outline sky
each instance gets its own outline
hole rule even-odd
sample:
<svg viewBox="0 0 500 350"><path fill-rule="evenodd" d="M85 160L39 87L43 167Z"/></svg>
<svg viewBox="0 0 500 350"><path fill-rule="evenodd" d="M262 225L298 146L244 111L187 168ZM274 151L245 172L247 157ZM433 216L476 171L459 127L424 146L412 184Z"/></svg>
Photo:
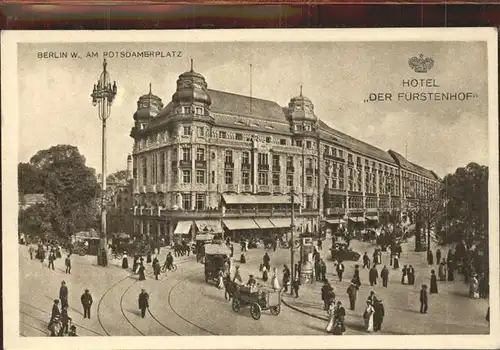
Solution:
<svg viewBox="0 0 500 350"><path fill-rule="evenodd" d="M101 142L101 128L96 108L92 106L90 94L102 70L102 62L106 52L111 79L116 81L118 92L108 123L108 173L126 168L126 156L132 152L133 139L129 136L139 96L148 93L150 82L154 93L162 98L165 105L172 99L178 75L190 69L190 59L194 59L194 70L205 76L209 88L248 96L252 84L252 96L272 100L285 107L291 98L298 95L302 84L303 94L314 102L316 115L331 127L385 150L395 150L410 160L443 176L472 161L488 165L488 117L487 60L486 43L472 42L295 42L253 43L221 42L215 43L114 43L18 44L19 110L19 161L26 162L39 150L59 144L70 144L78 147L87 160L87 164L100 172ZM398 93L416 93L420 92L455 93L472 93L468 101L398 101ZM426 73L415 73L408 63L409 58L421 54L434 60L434 66ZM147 58L112 58L110 52L130 53L144 50L160 52L167 57ZM403 79L430 79L430 87L402 87ZM370 93L392 93L392 101L365 102ZM44 58L39 55L51 53L77 53L81 58ZM98 53L93 57L86 55L93 52Z"/></svg>

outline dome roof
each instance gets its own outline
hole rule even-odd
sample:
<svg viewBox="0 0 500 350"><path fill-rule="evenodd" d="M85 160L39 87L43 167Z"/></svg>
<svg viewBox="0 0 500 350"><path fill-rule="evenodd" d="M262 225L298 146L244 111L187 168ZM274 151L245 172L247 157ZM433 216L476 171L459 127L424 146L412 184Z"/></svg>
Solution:
<svg viewBox="0 0 500 350"><path fill-rule="evenodd" d="M153 94L152 95L151 83L149 89L149 93L141 96L138 100L137 105L137 110L134 114L134 120L149 119L156 116L163 107L163 104L161 98Z"/></svg>
<svg viewBox="0 0 500 350"><path fill-rule="evenodd" d="M208 86L205 79L203 75L194 71L193 68L193 63L191 59L191 70L180 75L177 81L177 89L173 96L172 95L172 100L176 102L188 102L186 103L198 102L203 104L210 105L211 104L211 100L207 90Z"/></svg>
<svg viewBox="0 0 500 350"><path fill-rule="evenodd" d="M317 122L318 119L314 113L314 105L310 99L302 95L302 86L300 95L295 97L291 99L288 105L288 115L291 119L295 121L306 120Z"/></svg>

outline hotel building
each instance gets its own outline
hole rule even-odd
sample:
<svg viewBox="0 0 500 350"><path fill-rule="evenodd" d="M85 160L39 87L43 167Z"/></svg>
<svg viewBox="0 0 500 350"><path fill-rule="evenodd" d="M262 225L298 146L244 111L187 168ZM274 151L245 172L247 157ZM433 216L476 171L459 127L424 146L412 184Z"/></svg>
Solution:
<svg viewBox="0 0 500 350"><path fill-rule="evenodd" d="M316 116L312 101L301 93L284 107L273 101L209 89L205 77L191 69L178 77L175 92L167 105L151 91L139 98L130 136L134 139L133 160L134 232L154 236L164 236L168 242L176 235L193 236L199 232L224 230L227 234L237 236L257 234L261 235L289 230L291 222L291 201L293 192L296 218L295 225L299 232L314 231L339 224L354 225L371 225L380 221L397 220L417 204L419 199L433 192L439 180L436 174L407 160L396 151L385 151L333 129Z"/></svg>

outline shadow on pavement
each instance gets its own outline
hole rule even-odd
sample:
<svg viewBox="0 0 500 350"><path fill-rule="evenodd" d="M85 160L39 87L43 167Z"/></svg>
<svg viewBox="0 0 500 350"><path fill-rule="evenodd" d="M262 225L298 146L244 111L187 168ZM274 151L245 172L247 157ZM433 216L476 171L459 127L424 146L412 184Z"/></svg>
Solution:
<svg viewBox="0 0 500 350"><path fill-rule="evenodd" d="M131 314L135 315L139 317L141 317L141 313L140 310L132 309L124 309L124 311L126 311L130 313Z"/></svg>

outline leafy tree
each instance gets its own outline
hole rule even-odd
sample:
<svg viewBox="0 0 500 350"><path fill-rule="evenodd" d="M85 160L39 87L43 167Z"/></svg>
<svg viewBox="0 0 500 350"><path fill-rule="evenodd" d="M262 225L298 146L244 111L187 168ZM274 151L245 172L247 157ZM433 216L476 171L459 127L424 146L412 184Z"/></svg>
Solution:
<svg viewBox="0 0 500 350"><path fill-rule="evenodd" d="M25 194L39 194L44 193L45 178L45 173L35 166L29 163L18 163L18 188L20 195Z"/></svg>
<svg viewBox="0 0 500 350"><path fill-rule="evenodd" d="M45 228L49 227L53 231L62 236L71 234L78 230L87 229L96 225L98 212L96 205L96 198L100 192L94 169L85 166L85 157L80 154L77 147L68 145L57 145L45 150L38 151L30 160L29 166L20 165L26 176L22 183L31 183L30 176L36 179L43 178L43 190L46 200L43 210L37 207L39 217ZM38 227L41 231L42 223L34 223L30 227ZM27 214L21 213L20 218L25 218ZM33 213L33 208L28 214Z"/></svg>
<svg viewBox="0 0 500 350"><path fill-rule="evenodd" d="M116 172L111 174L107 177L107 182L122 182L127 180L128 175L128 171L126 170L120 170Z"/></svg>

